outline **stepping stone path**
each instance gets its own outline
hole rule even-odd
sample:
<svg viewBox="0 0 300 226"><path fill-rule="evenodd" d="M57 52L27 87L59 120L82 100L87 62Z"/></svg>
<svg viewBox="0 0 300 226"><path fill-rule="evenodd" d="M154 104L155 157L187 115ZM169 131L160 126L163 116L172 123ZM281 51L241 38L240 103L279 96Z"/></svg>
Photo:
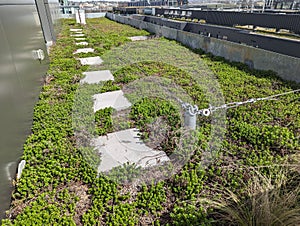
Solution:
<svg viewBox="0 0 300 226"><path fill-rule="evenodd" d="M98 172L104 172L110 170L115 167L124 164L128 162L132 164L134 163L138 166L144 167L148 167L153 166L166 161L169 161L169 157L162 151L156 151L150 148L143 143L139 136L139 130L135 128L124 130L113 133L107 134L107 136L101 136L93 140L94 146L98 149L101 154L101 163L98 168Z"/></svg>
<svg viewBox="0 0 300 226"><path fill-rule="evenodd" d="M81 64L84 65L99 65L103 62L101 58L97 56L98 57L77 58L79 59ZM77 41L83 41L83 42L76 43L76 45L89 45L87 44L89 43L82 40L86 40L86 38L82 36L86 36L83 34L78 34L80 33L82 33L82 29L70 29L71 32L77 33L77 34L71 34L72 37L76 37L74 39ZM79 48L81 49L77 49L73 54L94 52L94 49L92 48Z"/></svg>
<svg viewBox="0 0 300 226"><path fill-rule="evenodd" d="M143 41L149 39L149 37L147 36L133 36L128 38L132 40L130 41Z"/></svg>
<svg viewBox="0 0 300 226"><path fill-rule="evenodd" d="M102 81L114 80L114 78L110 71L108 70L103 70L101 71L95 71L85 72L82 74L87 75L79 82L81 83L96 84Z"/></svg>
<svg viewBox="0 0 300 226"><path fill-rule="evenodd" d="M123 91L121 90L116 90L118 91L107 92L99 94L96 94L93 96L94 100L94 112L98 111L98 110L106 108L111 107L117 110L117 111L124 110L130 107L132 105L131 104L124 95Z"/></svg>
<svg viewBox="0 0 300 226"><path fill-rule="evenodd" d="M145 145L139 136L139 129L133 128L107 134L106 136L101 136L92 140L92 144L97 148L101 157L101 162L98 168L98 172L103 172L108 171L115 167L128 163L133 164L134 162L137 166L146 167L153 166L170 160L168 156L162 151L156 151ZM131 104L125 96L122 90L115 91L98 94L93 95L94 103L94 112L104 108L111 107L118 111L129 108ZM81 83L96 84L102 81L114 80L113 76L109 70L103 70L101 71L94 71L84 72L85 77L79 82ZM98 56L94 57L78 58L78 59L82 65L100 65L104 61ZM83 41L75 44L77 45L88 45L88 42L85 42L84 34L80 34L83 29L70 29L70 31L77 34L70 34L77 41ZM76 50L73 54L94 52L94 49L90 48L82 48ZM132 41L145 40L149 38L146 36L129 37Z"/></svg>
<svg viewBox="0 0 300 226"><path fill-rule="evenodd" d="M82 49L78 49L72 54L84 53L88 53L92 52L93 54L94 50L93 48L80 48Z"/></svg>
<svg viewBox="0 0 300 226"><path fill-rule="evenodd" d="M103 60L98 56L94 57L80 58L78 58L80 61L82 65L98 65L102 64Z"/></svg>
<svg viewBox="0 0 300 226"><path fill-rule="evenodd" d="M75 44L77 45L88 45L88 42L83 41L85 42L79 42Z"/></svg>

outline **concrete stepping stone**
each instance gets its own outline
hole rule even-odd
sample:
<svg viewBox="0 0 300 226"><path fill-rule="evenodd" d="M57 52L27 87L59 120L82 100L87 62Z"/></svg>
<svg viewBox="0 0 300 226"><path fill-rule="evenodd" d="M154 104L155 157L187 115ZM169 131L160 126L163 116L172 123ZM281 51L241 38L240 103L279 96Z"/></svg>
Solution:
<svg viewBox="0 0 300 226"><path fill-rule="evenodd" d="M75 38L76 41L81 41L86 40L86 38Z"/></svg>
<svg viewBox="0 0 300 226"><path fill-rule="evenodd" d="M98 94L93 95L94 103L94 112L99 111L97 110L103 109L109 107L111 107L117 110L118 111L126 109L130 107L132 105L131 104L124 95L123 91L122 90L119 90L115 91Z"/></svg>
<svg viewBox="0 0 300 226"><path fill-rule="evenodd" d="M115 167L122 165L129 162L131 164L135 163L137 166L146 167L154 166L166 161L170 160L166 153L162 151L156 151L145 145L142 141L139 136L139 130L135 128L112 133L93 139L92 143L97 149L101 155L101 162L98 168L98 172L104 172L110 170Z"/></svg>
<svg viewBox="0 0 300 226"><path fill-rule="evenodd" d="M77 59L79 59L81 64L84 65L99 65L103 63L103 60L98 56L94 57L80 58Z"/></svg>
<svg viewBox="0 0 300 226"><path fill-rule="evenodd" d="M82 83L95 84L100 83L98 82L103 81L114 80L114 78L110 71L108 70L102 70L100 71L96 71L84 72L85 78L84 78L80 81L81 85Z"/></svg>
<svg viewBox="0 0 300 226"><path fill-rule="evenodd" d="M70 31L73 32L79 32L83 30L81 29L72 29L71 27Z"/></svg>
<svg viewBox="0 0 300 226"><path fill-rule="evenodd" d="M128 38L132 40L130 41L143 41L149 39L149 37L147 36L133 36Z"/></svg>
<svg viewBox="0 0 300 226"><path fill-rule="evenodd" d="M81 37L85 36L85 34L71 34L71 37Z"/></svg>
<svg viewBox="0 0 300 226"><path fill-rule="evenodd" d="M89 52L93 53L94 51L94 49L92 48L80 48L82 49L78 49L72 54L85 53L91 53Z"/></svg>
<svg viewBox="0 0 300 226"><path fill-rule="evenodd" d="M83 41L85 42L79 42L75 44L77 45L88 45L88 42Z"/></svg>

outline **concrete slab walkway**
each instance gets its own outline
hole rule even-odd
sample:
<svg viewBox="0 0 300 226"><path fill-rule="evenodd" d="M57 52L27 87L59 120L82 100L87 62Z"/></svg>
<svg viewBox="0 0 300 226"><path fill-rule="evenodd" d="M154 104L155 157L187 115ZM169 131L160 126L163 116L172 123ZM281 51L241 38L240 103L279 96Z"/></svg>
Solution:
<svg viewBox="0 0 300 226"><path fill-rule="evenodd" d="M80 83L96 84L102 81L105 81L114 80L114 78L110 71L108 70L103 70L101 71L94 71L86 72L82 73L86 76L82 79L81 79Z"/></svg>
<svg viewBox="0 0 300 226"><path fill-rule="evenodd" d="M111 107L117 110L118 111L126 109L130 107L132 105L131 104L124 95L123 91L122 90L119 90L115 91L98 94L93 95L94 103L94 112L99 111L97 110L103 109L109 107Z"/></svg>
<svg viewBox="0 0 300 226"><path fill-rule="evenodd" d="M150 148L144 144L141 140L139 136L139 130L135 128L108 134L107 136L102 136L92 141L94 146L98 149L101 156L101 162L98 168L98 172L104 172L110 170L115 167L119 166L128 162L130 164L134 163L138 166L144 167L148 167L153 166L166 161L170 160L168 156L162 151L156 151Z"/></svg>
<svg viewBox="0 0 300 226"><path fill-rule="evenodd" d="M127 163L131 164L135 163L137 166L144 167L150 167L170 160L164 151L157 151L152 149L144 144L139 135L139 129L133 128L112 133L92 139L91 142L101 155L101 162L98 168L98 172L104 172ZM118 111L129 108L131 104L125 96L122 90L115 91L97 94L93 95L94 103L93 108L94 112L107 107L111 107ZM85 77L79 82L81 83L96 84L102 81L114 80L113 76L109 70L103 70L101 71L94 71L84 72ZM98 56L94 57L77 58L82 65L100 65L104 61ZM78 34L71 34L76 41L83 41L75 44L77 45L89 45L86 41L85 34L79 34L83 29L71 29L69 30ZM82 53L94 52L94 49L90 48L82 48L77 50L73 54ZM143 40L149 39L147 36L136 36L131 38L132 41Z"/></svg>

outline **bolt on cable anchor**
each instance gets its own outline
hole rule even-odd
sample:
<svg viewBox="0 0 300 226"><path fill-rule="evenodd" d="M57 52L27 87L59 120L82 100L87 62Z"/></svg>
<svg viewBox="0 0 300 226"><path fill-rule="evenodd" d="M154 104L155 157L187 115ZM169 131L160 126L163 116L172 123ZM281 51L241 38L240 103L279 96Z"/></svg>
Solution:
<svg viewBox="0 0 300 226"><path fill-rule="evenodd" d="M197 105L192 105L188 103L182 103L182 108L185 109L184 118L184 123L185 127L190 129L195 130L196 129L196 125L197 115L200 115L208 117L211 113L210 109L203 109L199 110Z"/></svg>

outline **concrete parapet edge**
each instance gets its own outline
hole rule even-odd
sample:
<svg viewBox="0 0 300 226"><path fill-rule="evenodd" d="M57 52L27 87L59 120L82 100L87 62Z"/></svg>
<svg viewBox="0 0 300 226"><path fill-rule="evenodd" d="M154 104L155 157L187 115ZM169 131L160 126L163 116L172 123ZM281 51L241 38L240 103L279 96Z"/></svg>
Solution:
<svg viewBox="0 0 300 226"><path fill-rule="evenodd" d="M274 71L283 79L293 81L300 82L300 58L293 57L269 51L228 41L210 37L208 37L163 26L124 16L108 13L107 12L106 17L117 22L133 26L137 28L146 30L169 39L175 40L193 49L199 49L217 56L223 57L228 60L231 61L244 63L255 69L262 70L270 70Z"/></svg>

